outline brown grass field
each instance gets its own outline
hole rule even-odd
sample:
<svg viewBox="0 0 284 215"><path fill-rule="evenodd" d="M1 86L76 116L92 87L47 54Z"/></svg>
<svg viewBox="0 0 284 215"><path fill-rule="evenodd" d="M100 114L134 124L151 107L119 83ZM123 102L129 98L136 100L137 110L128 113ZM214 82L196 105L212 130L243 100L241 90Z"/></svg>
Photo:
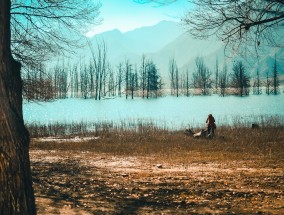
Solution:
<svg viewBox="0 0 284 215"><path fill-rule="evenodd" d="M60 138L40 137L35 137L31 139L30 153L33 178L38 214L193 214L284 214L284 130L283 126L254 129L243 127L218 127L214 139L196 138L185 135L183 131L172 131L162 130L151 126L141 128L137 131L118 130L114 131L104 130L77 136L68 135Z"/></svg>

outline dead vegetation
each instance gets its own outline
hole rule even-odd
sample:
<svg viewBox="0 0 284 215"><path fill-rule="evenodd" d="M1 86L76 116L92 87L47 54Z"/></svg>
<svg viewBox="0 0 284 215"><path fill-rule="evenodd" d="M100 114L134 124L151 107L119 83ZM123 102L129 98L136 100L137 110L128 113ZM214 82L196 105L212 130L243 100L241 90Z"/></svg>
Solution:
<svg viewBox="0 0 284 215"><path fill-rule="evenodd" d="M87 136L93 138L73 137L69 135L66 140L61 136L61 141L33 138L31 144L31 156L34 184L37 202L38 214L182 214L284 214L284 191L284 130L282 126L254 129L239 127L221 127L216 130L216 136L212 139L201 138L197 139L185 135L183 131L170 131L147 127L136 131L122 130L115 132L109 130L99 131Z"/></svg>

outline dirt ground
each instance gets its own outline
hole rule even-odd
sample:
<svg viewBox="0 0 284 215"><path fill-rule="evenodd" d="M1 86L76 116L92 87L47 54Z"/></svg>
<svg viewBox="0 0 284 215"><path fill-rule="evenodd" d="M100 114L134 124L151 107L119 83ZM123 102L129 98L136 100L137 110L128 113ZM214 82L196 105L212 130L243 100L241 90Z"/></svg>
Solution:
<svg viewBox="0 0 284 215"><path fill-rule="evenodd" d="M206 162L206 158L201 162L192 161L187 164L160 162L151 157L136 157L118 156L106 154L98 154L94 152L78 152L31 149L30 154L38 214L64 214L68 215L111 214L284 214L284 166L274 166L253 168L248 164L254 160L239 162Z"/></svg>

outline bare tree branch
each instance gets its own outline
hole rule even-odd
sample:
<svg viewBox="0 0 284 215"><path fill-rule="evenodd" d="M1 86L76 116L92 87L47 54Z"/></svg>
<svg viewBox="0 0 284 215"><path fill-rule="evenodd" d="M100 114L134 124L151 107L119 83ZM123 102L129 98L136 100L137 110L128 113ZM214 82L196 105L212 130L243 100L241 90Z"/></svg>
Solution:
<svg viewBox="0 0 284 215"><path fill-rule="evenodd" d="M284 20L284 1L278 0L249 0L245 1L229 0L221 0L217 1L211 0L190 0L189 2L193 3L194 7L192 11L189 11L182 21L188 27L189 31L194 37L204 39L209 37L215 35L221 40L225 42L227 47L230 47L231 49L241 51L240 47L254 46L256 50L262 45L273 46L283 46L284 44L283 36Z"/></svg>
<svg viewBox="0 0 284 215"><path fill-rule="evenodd" d="M100 3L95 3L91 0L84 0L80 1L72 0L60 0L56 1L42 0L36 1L12 1L11 14L12 50L14 57L24 65L36 68L43 62L57 54L63 54L66 50L70 51L75 47L79 47L81 43L80 39L83 33L87 31L89 26L100 23L99 15Z"/></svg>

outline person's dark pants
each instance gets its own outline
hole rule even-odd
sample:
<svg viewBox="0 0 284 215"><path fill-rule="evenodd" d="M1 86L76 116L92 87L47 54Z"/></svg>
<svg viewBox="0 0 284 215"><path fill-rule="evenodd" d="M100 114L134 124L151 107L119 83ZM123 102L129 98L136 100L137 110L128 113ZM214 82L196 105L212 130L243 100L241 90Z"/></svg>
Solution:
<svg viewBox="0 0 284 215"><path fill-rule="evenodd" d="M209 125L207 129L208 135L209 136L213 137L214 135L214 127L210 126Z"/></svg>

